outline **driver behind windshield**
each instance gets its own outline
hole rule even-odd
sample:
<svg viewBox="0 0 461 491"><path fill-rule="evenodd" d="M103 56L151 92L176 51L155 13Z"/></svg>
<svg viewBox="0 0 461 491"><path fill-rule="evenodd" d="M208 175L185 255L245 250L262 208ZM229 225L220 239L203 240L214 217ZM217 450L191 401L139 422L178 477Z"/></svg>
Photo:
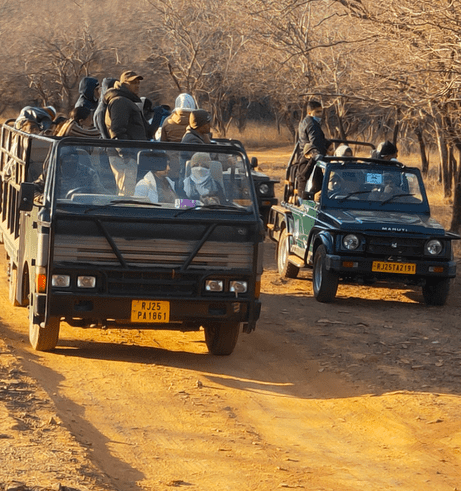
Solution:
<svg viewBox="0 0 461 491"><path fill-rule="evenodd" d="M75 148L63 148L58 162L57 177L57 197L70 199L72 195L71 191L75 190L77 192L82 193L109 194L102 184L96 171L81 162L82 158Z"/></svg>

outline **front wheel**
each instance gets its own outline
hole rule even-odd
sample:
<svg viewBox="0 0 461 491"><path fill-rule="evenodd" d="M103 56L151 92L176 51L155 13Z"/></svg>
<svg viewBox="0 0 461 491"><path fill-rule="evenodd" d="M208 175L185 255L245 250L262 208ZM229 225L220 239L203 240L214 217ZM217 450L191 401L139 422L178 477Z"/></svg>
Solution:
<svg viewBox="0 0 461 491"><path fill-rule="evenodd" d="M326 251L325 246L320 245L315 252L313 264L313 285L314 295L317 301L327 303L333 301L336 295L339 280L339 276L338 274L326 269Z"/></svg>
<svg viewBox="0 0 461 491"><path fill-rule="evenodd" d="M230 355L233 351L237 343L240 327L240 322L213 322L205 326L204 325L205 337L205 341L209 352L215 355Z"/></svg>
<svg viewBox="0 0 461 491"><path fill-rule="evenodd" d="M19 301L18 301L16 297L17 289L17 269L14 268L12 263L10 262L8 269L9 269L9 300L11 304L15 306L19 306L21 305Z"/></svg>
<svg viewBox="0 0 461 491"><path fill-rule="evenodd" d="M422 287L422 291L425 303L428 305L439 306L443 306L446 302L449 294L450 284L450 278L444 278L442 279L430 279L426 280L426 284Z"/></svg>
<svg viewBox="0 0 461 491"><path fill-rule="evenodd" d="M286 227L282 233L278 244L277 253L277 261L278 271L280 276L286 278L296 278L299 272L299 268L288 261L290 247L290 237L288 233Z"/></svg>
<svg viewBox="0 0 461 491"><path fill-rule="evenodd" d="M34 322L33 310L33 306L29 305L29 340L32 347L38 351L51 351L56 347L59 337L60 323L60 319L56 317L49 318L48 321L44 327L42 327L38 324Z"/></svg>

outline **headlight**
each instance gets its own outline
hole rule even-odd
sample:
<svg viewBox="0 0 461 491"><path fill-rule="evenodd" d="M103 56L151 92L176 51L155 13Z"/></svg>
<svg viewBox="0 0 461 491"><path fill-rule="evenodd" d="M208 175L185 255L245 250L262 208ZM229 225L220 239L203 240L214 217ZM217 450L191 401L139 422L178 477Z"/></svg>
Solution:
<svg viewBox="0 0 461 491"><path fill-rule="evenodd" d="M425 246L426 253L433 256L438 255L442 252L443 248L443 247L442 243L438 240L435 239L428 241Z"/></svg>
<svg viewBox="0 0 461 491"><path fill-rule="evenodd" d="M215 292L219 292L223 291L223 287L224 283L222 280L207 280L205 284L205 287L206 291Z"/></svg>
<svg viewBox="0 0 461 491"><path fill-rule="evenodd" d="M64 288L68 288L70 285L70 276L66 275L52 275L52 285L53 287Z"/></svg>
<svg viewBox="0 0 461 491"><path fill-rule="evenodd" d="M96 277L90 276L78 276L77 279L77 286L80 288L95 288L96 284Z"/></svg>
<svg viewBox="0 0 461 491"><path fill-rule="evenodd" d="M261 183L259 187L260 194L265 195L267 195L269 192L270 188L268 184L264 183Z"/></svg>
<svg viewBox="0 0 461 491"><path fill-rule="evenodd" d="M230 288L229 288L231 292L240 293L246 293L247 291L248 286L246 281L241 281L235 280L237 281L230 281Z"/></svg>
<svg viewBox="0 0 461 491"><path fill-rule="evenodd" d="M342 242L344 247L348 250L356 250L360 245L360 241L358 237L353 234L349 234L344 237Z"/></svg>

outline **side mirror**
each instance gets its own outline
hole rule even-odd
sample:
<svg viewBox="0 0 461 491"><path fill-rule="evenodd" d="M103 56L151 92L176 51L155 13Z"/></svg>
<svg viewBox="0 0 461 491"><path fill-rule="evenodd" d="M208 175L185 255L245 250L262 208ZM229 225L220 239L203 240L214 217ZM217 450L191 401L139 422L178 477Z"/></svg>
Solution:
<svg viewBox="0 0 461 491"><path fill-rule="evenodd" d="M32 211L34 204L35 186L33 182L21 182L18 199L19 204L18 205L20 211Z"/></svg>
<svg viewBox="0 0 461 491"><path fill-rule="evenodd" d="M258 161L257 157L252 156L250 162L250 166L252 169L256 169L258 165Z"/></svg>

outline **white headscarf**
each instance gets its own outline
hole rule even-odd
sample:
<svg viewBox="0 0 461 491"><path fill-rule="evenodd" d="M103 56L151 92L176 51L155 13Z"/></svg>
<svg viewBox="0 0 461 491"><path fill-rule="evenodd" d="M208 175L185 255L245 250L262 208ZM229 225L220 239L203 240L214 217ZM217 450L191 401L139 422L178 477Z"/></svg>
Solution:
<svg viewBox="0 0 461 491"><path fill-rule="evenodd" d="M352 152L351 148L347 145L341 145L335 150L335 154L334 155L338 157L342 157L345 156L346 152L349 151L352 153Z"/></svg>
<svg viewBox="0 0 461 491"><path fill-rule="evenodd" d="M194 110L198 108L194 99L191 95L186 93L182 93L176 98L175 103L175 110L178 109L187 109Z"/></svg>

